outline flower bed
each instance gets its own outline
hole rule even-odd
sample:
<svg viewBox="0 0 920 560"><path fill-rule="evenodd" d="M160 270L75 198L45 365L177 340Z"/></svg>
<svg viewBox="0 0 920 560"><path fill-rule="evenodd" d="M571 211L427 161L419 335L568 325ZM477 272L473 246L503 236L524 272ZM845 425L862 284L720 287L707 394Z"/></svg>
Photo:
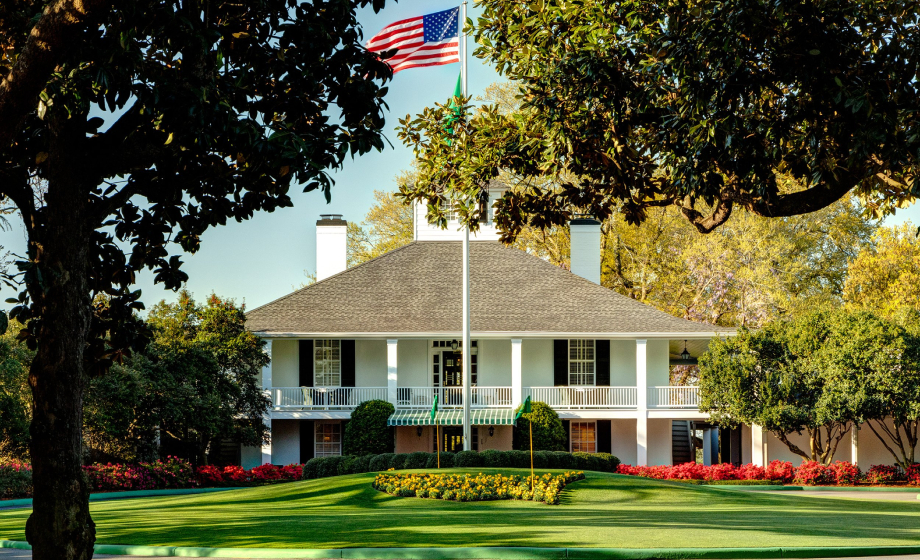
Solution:
<svg viewBox="0 0 920 560"><path fill-rule="evenodd" d="M164 460L135 464L94 464L83 467L91 491L123 491L209 487L235 487L301 480L303 476L303 465L294 464L281 467L268 464L246 470L238 466L217 467L204 465L196 470L187 462L175 457L169 457ZM31 497L32 492L32 471L30 465L18 463L0 464L0 499Z"/></svg>
<svg viewBox="0 0 920 560"><path fill-rule="evenodd" d="M515 500L538 501L554 505L559 503L561 492L567 484L585 478L584 472L578 471L556 475L546 474L542 476L533 477L533 491L531 477L497 475L457 475L381 473L377 475L373 483L375 489L395 496L414 497L460 501Z"/></svg>
<svg viewBox="0 0 920 560"><path fill-rule="evenodd" d="M791 484L813 486L901 485L905 483L920 486L920 464L915 464L906 471L896 466L878 465L872 466L865 474L853 463L839 461L826 465L812 461L804 461L796 468L791 462L779 461L772 461L766 468L750 464L735 467L730 464L720 464L708 466L695 463L687 463L670 466L637 467L629 465L619 465L617 473L663 480L692 481L699 481L711 483L732 483L764 481L779 484Z"/></svg>

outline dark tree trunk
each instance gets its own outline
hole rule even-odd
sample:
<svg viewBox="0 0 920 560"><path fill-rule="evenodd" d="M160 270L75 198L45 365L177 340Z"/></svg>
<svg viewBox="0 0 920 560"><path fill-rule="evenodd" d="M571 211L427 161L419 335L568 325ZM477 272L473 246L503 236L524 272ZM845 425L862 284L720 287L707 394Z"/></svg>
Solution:
<svg viewBox="0 0 920 560"><path fill-rule="evenodd" d="M89 512L87 483L82 468L83 395L86 383L84 356L91 318L91 304L88 277L91 225L88 190L80 182L80 162L55 156L69 151L52 147L49 168L48 185L41 227L31 228L30 251L40 273L27 277L27 286L41 319L36 331L38 347L28 376L33 395L33 413L30 450L33 469L33 511L26 524L26 537L32 546L34 560L89 560L93 554L95 527ZM63 144L67 142L66 133L51 142Z"/></svg>

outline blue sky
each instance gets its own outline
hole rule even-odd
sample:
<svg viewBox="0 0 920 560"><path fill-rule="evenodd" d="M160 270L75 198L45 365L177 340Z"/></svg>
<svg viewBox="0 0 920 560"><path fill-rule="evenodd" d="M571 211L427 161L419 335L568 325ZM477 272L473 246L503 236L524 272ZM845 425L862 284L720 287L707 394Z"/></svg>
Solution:
<svg viewBox="0 0 920 560"><path fill-rule="evenodd" d="M348 221L361 221L372 203L374 190L395 190L395 175L411 165L412 153L398 141L395 130L399 119L419 112L435 102L444 102L453 92L459 70L458 63L436 67L405 70L395 76L386 99L389 106L385 133L393 147L346 161L344 168L334 174L336 182L331 203L327 205L321 193L292 192L294 207L271 213L261 213L242 223L230 222L227 226L210 229L203 237L201 249L196 255L184 255L185 269L190 278L186 287L201 300L212 292L244 302L251 309L284 295L305 280L304 271L313 271L315 256L315 223L320 213L341 213ZM366 39L394 21L447 9L458 5L451 1L400 0L399 4L391 2L377 15L369 7L358 13ZM469 94L475 95L500 78L494 69L471 57L469 61ZM153 283L152 274L143 272L137 280L148 308L161 299L174 300L174 294ZM15 253L24 254L25 235L20 222L12 220L12 230L0 233L0 245ZM889 225L909 220L920 224L920 205L914 205L888 220ZM11 297L13 291L4 287L3 298ZM475 18L478 11L471 7L469 16ZM470 51L476 47L470 40Z"/></svg>

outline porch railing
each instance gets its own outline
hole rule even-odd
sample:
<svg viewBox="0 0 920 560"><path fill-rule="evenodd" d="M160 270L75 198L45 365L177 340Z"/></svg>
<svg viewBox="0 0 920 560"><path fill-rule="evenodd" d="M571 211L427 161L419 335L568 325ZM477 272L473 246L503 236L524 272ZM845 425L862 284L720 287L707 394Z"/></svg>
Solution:
<svg viewBox="0 0 920 560"><path fill-rule="evenodd" d="M397 387L397 408L413 408L426 409L431 408L435 395L438 396L439 407L452 408L462 406L462 387L439 388L435 387ZM511 387L480 387L471 387L471 401L470 406L474 408L485 408L510 407L512 403Z"/></svg>
<svg viewBox="0 0 920 560"><path fill-rule="evenodd" d="M649 408L698 408L699 400L699 388L694 386L658 386L658 387L648 387L648 404Z"/></svg>
<svg viewBox="0 0 920 560"><path fill-rule="evenodd" d="M275 387L270 390L274 409L323 410L352 409L361 403L370 400L387 400L387 387Z"/></svg>
<svg viewBox="0 0 920 560"><path fill-rule="evenodd" d="M597 409L620 408L635 408L637 404L637 387L531 387L524 389L525 397L528 393L533 401L541 401L553 408L560 409Z"/></svg>

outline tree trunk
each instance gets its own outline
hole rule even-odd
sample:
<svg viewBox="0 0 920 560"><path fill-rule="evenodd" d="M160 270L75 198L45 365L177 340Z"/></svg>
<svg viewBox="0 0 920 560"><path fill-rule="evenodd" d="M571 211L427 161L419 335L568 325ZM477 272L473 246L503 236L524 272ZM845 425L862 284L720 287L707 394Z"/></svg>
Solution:
<svg viewBox="0 0 920 560"><path fill-rule="evenodd" d="M29 381L33 394L30 454L33 468L33 510L26 525L26 538L33 546L33 560L88 560L92 558L96 529L89 513L87 481L82 470L83 393L85 388L84 353L90 330L91 305L88 275L91 233L88 192L78 184L79 169L66 160L50 162L60 173L50 175L42 225L30 229L30 254L38 269L26 278L27 288L41 318L36 330L37 351L30 368Z"/></svg>

